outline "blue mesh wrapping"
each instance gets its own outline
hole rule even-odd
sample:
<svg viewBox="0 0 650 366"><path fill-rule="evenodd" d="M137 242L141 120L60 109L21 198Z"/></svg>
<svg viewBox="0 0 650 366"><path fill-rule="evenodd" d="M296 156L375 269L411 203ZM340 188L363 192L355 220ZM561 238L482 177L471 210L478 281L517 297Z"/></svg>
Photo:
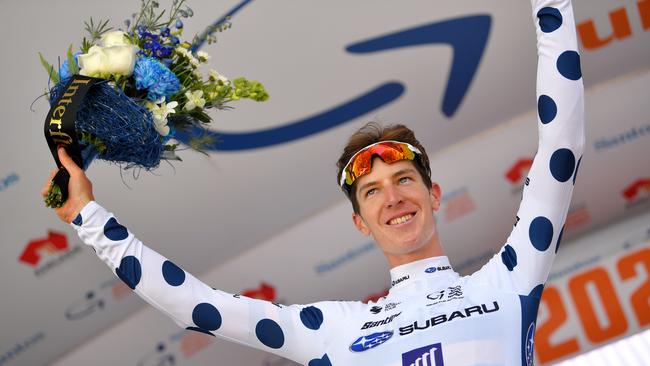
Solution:
<svg viewBox="0 0 650 366"><path fill-rule="evenodd" d="M97 158L108 161L126 164L126 168L141 167L148 170L157 167L160 162L164 147L163 140L154 127L152 115L147 109L137 104L120 90L112 87L106 81L95 85L88 92L77 112L75 127L78 132L82 131L92 134L105 144L106 150L100 154L95 147L80 141L85 170L93 159ZM53 87L50 91L50 105L54 104L60 94L64 91L65 80Z"/></svg>

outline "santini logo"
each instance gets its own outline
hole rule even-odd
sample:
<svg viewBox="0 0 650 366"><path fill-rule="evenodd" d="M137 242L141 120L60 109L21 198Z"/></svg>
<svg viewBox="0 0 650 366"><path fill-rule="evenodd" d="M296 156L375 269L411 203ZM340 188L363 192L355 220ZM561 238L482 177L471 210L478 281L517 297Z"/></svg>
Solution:
<svg viewBox="0 0 650 366"><path fill-rule="evenodd" d="M381 325L383 325L387 324L391 322L402 313L400 312L401 313L394 314L389 316L384 319L379 321L367 322L361 327L361 330L367 329Z"/></svg>
<svg viewBox="0 0 650 366"><path fill-rule="evenodd" d="M353 352L362 352L367 350L378 346L384 343L390 339L393 335L393 331L387 331L385 332L379 332L375 333L365 336L360 337L352 343L349 349Z"/></svg>
<svg viewBox="0 0 650 366"><path fill-rule="evenodd" d="M442 353L441 343L434 344L412 350L406 353L402 354L402 366L444 366L443 358Z"/></svg>

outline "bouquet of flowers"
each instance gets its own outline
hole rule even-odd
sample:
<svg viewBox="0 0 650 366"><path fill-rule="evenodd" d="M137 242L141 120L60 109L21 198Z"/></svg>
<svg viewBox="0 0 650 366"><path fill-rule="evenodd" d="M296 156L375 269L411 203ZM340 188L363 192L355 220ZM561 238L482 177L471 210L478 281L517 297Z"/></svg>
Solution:
<svg viewBox="0 0 650 366"><path fill-rule="evenodd" d="M175 153L179 144L173 139L175 132L196 125L202 126L211 122L207 109L227 109L230 102L245 98L261 102L269 99L263 84L242 77L231 80L211 68L204 77L200 68L211 58L205 51L195 51L196 46L206 41L210 44L216 42L215 34L231 27L229 20L210 27L200 37L195 35L191 42L183 41L183 19L191 17L194 11L182 0L173 0L170 9L161 11L157 0L141 0L140 9L124 22L125 30L114 30L107 20L96 22L92 19L85 23L88 38L83 38L79 52L73 52L72 44L63 63L56 69L39 53L41 61L54 85L48 93L51 108L45 123L45 134L56 163L65 175L56 153L57 146L64 145L77 164L86 169L95 158L124 164L125 168L140 167L148 170L157 167L162 159L181 160ZM67 177L59 179L55 177L45 200L48 207L60 207L67 197ZM197 134L188 141L191 148L202 152L201 147L212 142ZM66 118L72 121L73 131L66 134L62 129Z"/></svg>

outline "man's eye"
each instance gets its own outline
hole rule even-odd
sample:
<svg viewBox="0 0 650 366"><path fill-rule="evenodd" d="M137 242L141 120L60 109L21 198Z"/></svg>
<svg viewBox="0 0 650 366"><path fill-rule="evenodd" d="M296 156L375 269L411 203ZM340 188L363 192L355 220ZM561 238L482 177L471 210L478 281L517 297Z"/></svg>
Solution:
<svg viewBox="0 0 650 366"><path fill-rule="evenodd" d="M410 177L409 177L402 177L399 179L399 183L401 184L406 183L412 180L411 179Z"/></svg>
<svg viewBox="0 0 650 366"><path fill-rule="evenodd" d="M375 192L376 194L376 188L371 188L373 189L369 189L366 193L366 196L369 196L374 194Z"/></svg>

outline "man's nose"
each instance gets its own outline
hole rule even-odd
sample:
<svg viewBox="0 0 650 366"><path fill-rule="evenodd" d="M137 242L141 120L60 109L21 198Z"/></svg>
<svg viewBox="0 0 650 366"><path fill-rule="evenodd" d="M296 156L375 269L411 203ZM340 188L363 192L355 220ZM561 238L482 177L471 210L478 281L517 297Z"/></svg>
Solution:
<svg viewBox="0 0 650 366"><path fill-rule="evenodd" d="M386 202L385 200L386 207L393 207L397 205L402 202L402 196L400 192L395 186L391 185L389 185L384 189L386 196Z"/></svg>

